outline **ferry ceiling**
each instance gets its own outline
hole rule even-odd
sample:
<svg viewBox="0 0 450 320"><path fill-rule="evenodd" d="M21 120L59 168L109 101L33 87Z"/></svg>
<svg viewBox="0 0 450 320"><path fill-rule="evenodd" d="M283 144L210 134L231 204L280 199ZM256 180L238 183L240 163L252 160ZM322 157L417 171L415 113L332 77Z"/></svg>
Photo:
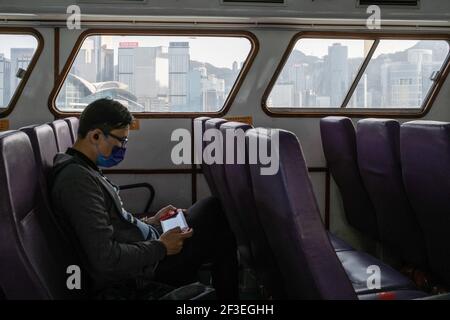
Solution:
<svg viewBox="0 0 450 320"><path fill-rule="evenodd" d="M236 0L13 0L0 0L0 25L28 24L49 25L63 24L68 15L68 7L75 5L79 7L84 21L87 25L127 25L131 24L135 26L156 25L169 25L173 23L199 26L211 24L216 26L237 25L249 25L259 27L318 27L328 25L363 25L368 17L367 10L368 6L365 0L285 0L280 3L272 3L268 4L255 2L249 3L228 3ZM381 6L381 17L384 24L392 27L441 28L448 31L450 27L450 0L417 0L417 5L405 5Z"/></svg>

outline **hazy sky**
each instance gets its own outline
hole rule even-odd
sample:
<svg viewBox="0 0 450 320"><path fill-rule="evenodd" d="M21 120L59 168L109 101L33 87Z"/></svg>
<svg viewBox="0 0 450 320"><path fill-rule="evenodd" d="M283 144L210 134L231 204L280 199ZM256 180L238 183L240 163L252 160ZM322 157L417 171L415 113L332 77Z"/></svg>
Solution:
<svg viewBox="0 0 450 320"><path fill-rule="evenodd" d="M140 47L152 47L163 46L168 47L170 42L184 42L189 41L190 51L190 59L202 62L208 62L218 67L224 67L231 68L234 61L242 62L246 60L251 48L251 42L245 38L227 37L178 37L156 36L102 36L102 44L107 44L107 48L115 48L115 63L117 63L117 50L120 42L138 42Z"/></svg>
<svg viewBox="0 0 450 320"><path fill-rule="evenodd" d="M0 53L3 53L9 60L10 56L10 49L13 48L36 48L37 46L37 41L33 36L29 35L7 35L1 34L0 37Z"/></svg>
<svg viewBox="0 0 450 320"><path fill-rule="evenodd" d="M295 49L299 50L305 54L322 58L328 54L328 47L335 43L340 43L340 44L348 47L349 58L362 57L364 56L364 40L357 40L359 39L352 40L330 39L301 39L296 43ZM381 54L392 53L405 50L413 46L420 41L402 40L404 41L396 40L382 40L385 45L380 45L374 55L374 59ZM371 39L369 43L374 43Z"/></svg>

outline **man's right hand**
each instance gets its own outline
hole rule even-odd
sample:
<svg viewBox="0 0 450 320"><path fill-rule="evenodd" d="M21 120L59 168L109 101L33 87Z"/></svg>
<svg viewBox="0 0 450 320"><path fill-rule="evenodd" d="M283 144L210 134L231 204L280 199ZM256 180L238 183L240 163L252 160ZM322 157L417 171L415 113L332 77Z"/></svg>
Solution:
<svg viewBox="0 0 450 320"><path fill-rule="evenodd" d="M182 249L184 240L193 236L193 230L192 228L185 230L181 230L180 226L175 228L167 231L161 235L159 239L165 246L167 251L167 255L174 255L179 253Z"/></svg>

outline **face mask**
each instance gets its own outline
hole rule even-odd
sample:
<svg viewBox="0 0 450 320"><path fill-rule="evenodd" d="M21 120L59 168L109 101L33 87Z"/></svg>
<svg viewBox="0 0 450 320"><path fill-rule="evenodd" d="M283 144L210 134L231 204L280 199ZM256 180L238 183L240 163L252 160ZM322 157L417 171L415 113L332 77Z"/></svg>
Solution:
<svg viewBox="0 0 450 320"><path fill-rule="evenodd" d="M115 166L121 162L124 159L126 148L115 146L114 146L111 154L109 157L105 157L102 155L100 153L96 160L96 164L99 166L108 168L111 167Z"/></svg>

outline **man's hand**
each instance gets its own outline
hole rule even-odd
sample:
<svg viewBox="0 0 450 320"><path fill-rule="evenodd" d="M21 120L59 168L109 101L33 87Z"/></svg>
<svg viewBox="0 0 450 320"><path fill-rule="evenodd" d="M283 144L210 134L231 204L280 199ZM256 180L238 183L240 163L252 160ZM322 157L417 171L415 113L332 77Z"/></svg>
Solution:
<svg viewBox="0 0 450 320"><path fill-rule="evenodd" d="M192 237L193 233L193 228L181 230L179 226L175 228L167 231L161 235L159 239L165 246L167 251L167 255L173 255L177 254L181 251L183 247L183 243L185 239Z"/></svg>
<svg viewBox="0 0 450 320"><path fill-rule="evenodd" d="M160 223L160 218L164 215L170 211L175 211L176 209L173 205L169 205L159 210L154 216L150 217L145 217L141 219L144 223L155 225L161 224Z"/></svg>

